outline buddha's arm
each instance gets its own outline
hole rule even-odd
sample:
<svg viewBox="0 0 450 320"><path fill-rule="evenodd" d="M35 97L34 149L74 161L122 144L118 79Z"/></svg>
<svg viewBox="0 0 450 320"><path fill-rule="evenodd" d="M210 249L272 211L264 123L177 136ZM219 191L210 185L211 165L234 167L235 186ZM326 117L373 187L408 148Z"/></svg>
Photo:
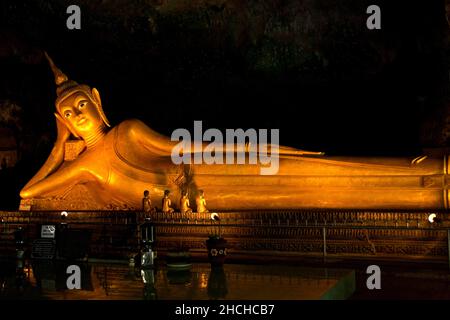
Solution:
<svg viewBox="0 0 450 320"><path fill-rule="evenodd" d="M35 175L25 186L21 191L25 191L31 187L31 186L45 178L53 172L60 166L63 161L64 153L64 145L62 145L55 143L51 153L44 164Z"/></svg>
<svg viewBox="0 0 450 320"><path fill-rule="evenodd" d="M154 154L164 156L171 155L172 149L178 142L171 141L170 139L165 136L158 133L150 128L139 120L133 119L131 120L127 120L121 123L119 127L119 137L125 134L129 136L132 140L137 141L146 149Z"/></svg>
<svg viewBox="0 0 450 320"><path fill-rule="evenodd" d="M64 145L70 135L70 133L67 128L62 122L57 115L56 117L57 129L58 130L57 139L51 152L49 156L44 164L40 169L33 177L24 187L22 190L23 193L36 183L44 179L58 169L62 163L64 159Z"/></svg>
<svg viewBox="0 0 450 320"><path fill-rule="evenodd" d="M279 149L280 147L279 151L280 155L324 155L324 152L319 152L302 150L293 148L292 147L280 146Z"/></svg>
<svg viewBox="0 0 450 320"><path fill-rule="evenodd" d="M92 181L96 179L80 166L76 166L74 163L57 171L29 187L23 189L20 194L23 199L31 198L48 197L62 194L72 186L78 183L83 182Z"/></svg>
<svg viewBox="0 0 450 320"><path fill-rule="evenodd" d="M131 131L135 139L141 143L145 147L155 153L162 155L170 155L173 149L180 141L172 141L167 137L158 133L147 126L142 122L138 120L129 120L124 125L130 127L125 129ZM323 155L323 152L314 152L301 150L290 147L279 146L279 155ZM229 151L234 152L238 151L238 147L225 145L223 151L225 152ZM247 145L242 147L248 152L251 148ZM203 150L209 143L203 143Z"/></svg>

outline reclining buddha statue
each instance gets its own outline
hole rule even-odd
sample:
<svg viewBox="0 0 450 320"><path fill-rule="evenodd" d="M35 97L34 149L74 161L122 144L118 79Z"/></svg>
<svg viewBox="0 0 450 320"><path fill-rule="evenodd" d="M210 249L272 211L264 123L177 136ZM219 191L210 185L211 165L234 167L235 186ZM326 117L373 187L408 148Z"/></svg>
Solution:
<svg viewBox="0 0 450 320"><path fill-rule="evenodd" d="M174 164L171 157L174 146L178 143L154 131L139 120L126 120L112 128L106 117L98 90L71 80L46 56L54 74L57 87L56 110L57 138L50 155L42 167L20 192L22 203L29 203L34 210L94 210L139 209L141 205L141 195L144 190L149 190L152 203L161 203L165 190L171 190L176 204L184 192L194 199L200 189L206 190L208 195L208 209L215 210L324 208L448 208L447 178L448 170L448 158L431 158L424 156L416 158L368 158L328 157L319 152L310 152L280 146L278 150L279 171L272 175L260 175L261 164Z"/></svg>

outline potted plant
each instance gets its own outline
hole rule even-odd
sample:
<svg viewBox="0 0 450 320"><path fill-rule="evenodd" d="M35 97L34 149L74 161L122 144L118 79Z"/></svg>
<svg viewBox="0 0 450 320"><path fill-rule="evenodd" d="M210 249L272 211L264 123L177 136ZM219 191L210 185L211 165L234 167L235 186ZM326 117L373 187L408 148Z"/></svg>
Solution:
<svg viewBox="0 0 450 320"><path fill-rule="evenodd" d="M220 218L217 213L211 213L211 223L212 227L209 236L208 240L206 240L206 244L208 252L208 257L212 267L217 267L223 265L227 254L227 240L224 239L221 234L221 229Z"/></svg>
<svg viewBox="0 0 450 320"><path fill-rule="evenodd" d="M191 256L188 247L183 245L182 240L176 247L169 249L166 255L166 261L167 267L171 270L186 270L190 269L192 265L191 262Z"/></svg>

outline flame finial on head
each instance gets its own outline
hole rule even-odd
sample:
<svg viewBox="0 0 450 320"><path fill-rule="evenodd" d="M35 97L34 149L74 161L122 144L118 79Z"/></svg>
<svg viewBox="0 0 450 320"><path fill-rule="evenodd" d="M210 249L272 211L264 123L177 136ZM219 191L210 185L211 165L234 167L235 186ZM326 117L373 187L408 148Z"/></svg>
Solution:
<svg viewBox="0 0 450 320"><path fill-rule="evenodd" d="M91 90L88 86L84 85L80 85L76 82L68 79L67 75L62 72L55 64L48 54L45 51L44 54L48 61L55 78L55 83L57 87L56 90L57 95L56 104L64 98L75 91L84 91L90 95Z"/></svg>
<svg viewBox="0 0 450 320"><path fill-rule="evenodd" d="M56 66L53 61L46 52L44 52L46 59L47 59L52 70L55 78L55 82L58 86L67 81L68 81L68 77L57 67Z"/></svg>
<svg viewBox="0 0 450 320"><path fill-rule="evenodd" d="M104 112L100 101L100 97L98 92L95 88L91 89L88 85L79 84L75 81L71 80L55 65L53 61L45 51L44 52L45 56L47 59L51 68L55 78L55 82L57 86L56 90L57 96L55 103L57 111L59 112L59 105L61 101L70 95L76 92L82 92L86 94L92 101L95 105L102 119L106 126L110 127L110 124Z"/></svg>

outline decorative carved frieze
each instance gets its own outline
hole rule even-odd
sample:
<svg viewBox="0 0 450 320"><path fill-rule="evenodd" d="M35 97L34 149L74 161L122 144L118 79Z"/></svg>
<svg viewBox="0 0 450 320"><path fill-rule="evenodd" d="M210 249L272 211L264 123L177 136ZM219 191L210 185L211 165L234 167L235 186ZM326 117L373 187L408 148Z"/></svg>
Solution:
<svg viewBox="0 0 450 320"><path fill-rule="evenodd" d="M235 252L249 254L266 254L311 255L320 256L323 252L323 231L326 231L326 250L328 255L343 257L367 256L375 259L386 257L402 259L431 259L446 260L448 255L446 226L449 226L448 212L442 211L436 212L442 221L440 225L432 225L426 220L431 211L396 211L302 210L283 211L269 210L250 212L231 212L219 213L221 220L221 233L228 240L230 256ZM75 228L86 228L93 231L91 250L92 254L102 255L108 252L118 252L122 250L127 253L137 249L136 226L138 219L138 212L125 211L121 212L99 211L97 212L70 212L64 221ZM209 214L183 214L175 213L167 215L159 213L152 217L156 226L158 251L174 248L187 247L193 250L206 250L205 242L214 227L217 232L218 225L213 226ZM37 226L44 221L48 223L61 223L60 212L0 212L2 223L1 230L10 233L19 226L23 226L30 230L30 237L35 238Z"/></svg>

